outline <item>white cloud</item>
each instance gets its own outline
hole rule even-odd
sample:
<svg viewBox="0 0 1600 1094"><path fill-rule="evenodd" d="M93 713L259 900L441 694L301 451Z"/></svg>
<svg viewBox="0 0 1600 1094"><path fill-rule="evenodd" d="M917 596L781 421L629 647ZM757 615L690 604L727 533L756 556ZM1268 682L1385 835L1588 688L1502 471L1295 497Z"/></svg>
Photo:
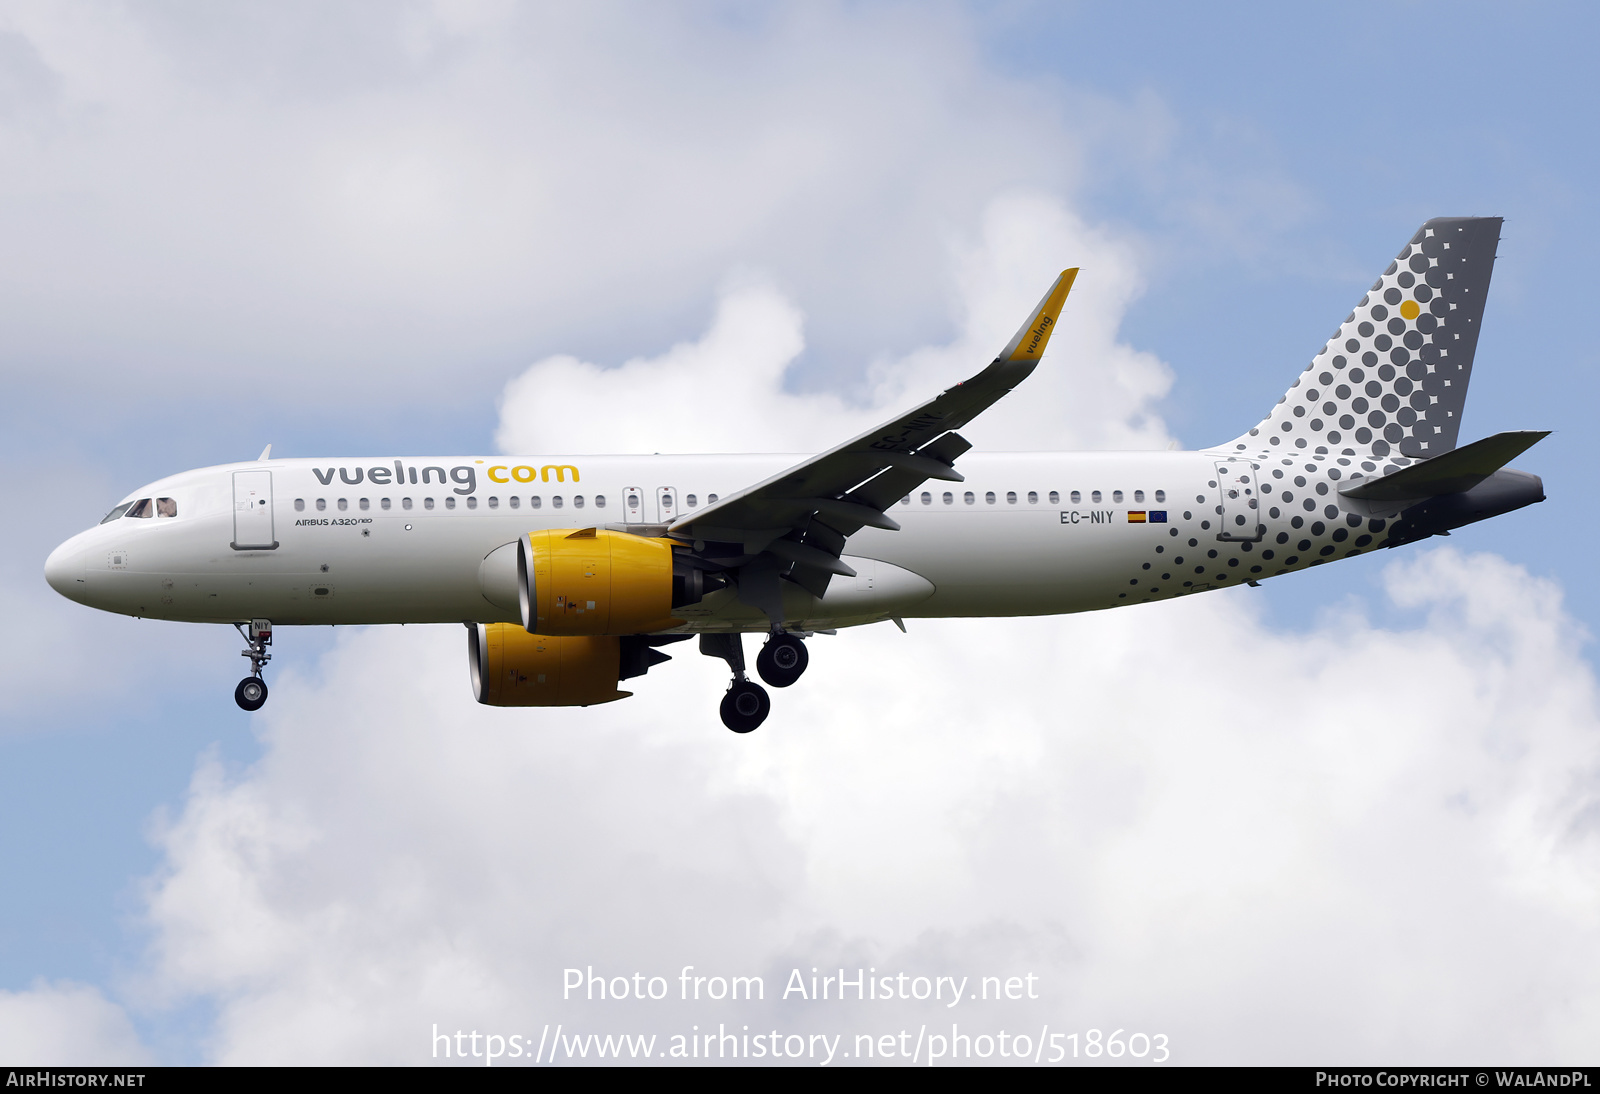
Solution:
<svg viewBox="0 0 1600 1094"><path fill-rule="evenodd" d="M471 704L459 634L448 628L351 632L313 676L284 673L263 720L265 759L237 779L203 766L182 813L160 837L168 868L152 892L156 982L167 992L204 994L220 1006L219 1060L404 1061L427 1057L430 1026L537 1034L546 1021L584 1031L681 1030L693 1022L859 1031L952 1018L934 1008L562 1004L561 969L592 964L609 974L764 973L774 993L790 967L868 964L916 973L1039 974L1044 1003L960 1010L962 1024L1164 1030L1184 1061L1545 1062L1581 1059L1600 1011L1600 842L1595 825L1600 747L1594 683L1551 586L1500 560L1440 548L1390 568L1391 596L1429 617L1402 629L1380 629L1348 609L1301 635L1270 630L1255 615L1249 591L1067 618L918 623L907 637L884 628L813 640L813 666L756 735L734 738L716 722L720 669L691 651L638 682L634 699L590 710L494 711Z"/></svg>
<svg viewBox="0 0 1600 1094"><path fill-rule="evenodd" d="M948 344L874 362L854 391L835 393L792 390L790 371L803 349L802 316L793 303L771 285L745 276L723 290L710 328L701 339L609 369L565 355L541 360L506 386L496 442L505 452L622 452L815 451L859 433L981 370L1007 342L1066 263L1083 268L1044 361L1025 386L974 422L963 433L990 450L1026 448L1162 448L1169 438L1151 405L1170 388L1171 373L1159 360L1117 341L1121 318L1140 287L1132 247L1086 225L1054 199L1021 193L995 199L984 212L977 240L950 248L959 291L957 336Z"/></svg>
<svg viewBox="0 0 1600 1094"><path fill-rule="evenodd" d="M55 1066L136 1066L152 1063L152 1056L119 1006L107 1000L97 988L80 984L39 982L22 991L0 991L0 1056L10 1065L20 1067Z"/></svg>
<svg viewBox="0 0 1600 1094"><path fill-rule="evenodd" d="M943 313L943 234L1004 186L1060 188L1075 176L1079 147L1053 98L1036 85L986 69L965 17L954 9L804 5L739 19L713 8L409 4L377 9L277 6L269 11L121 9L56 4L12 7L0 19L17 102L0 104L0 146L10 167L0 184L10 262L0 273L0 366L47 384L91 378L119 397L145 398L177 378L216 398L237 390L294 404L358 392L368 405L436 404L442 393L500 381L508 364L564 342L624 355L671 337L729 268L748 263L768 271L818 315L824 348L854 369L853 355L918 343L930 319ZM56 377L40 371L44 362L72 363Z"/></svg>

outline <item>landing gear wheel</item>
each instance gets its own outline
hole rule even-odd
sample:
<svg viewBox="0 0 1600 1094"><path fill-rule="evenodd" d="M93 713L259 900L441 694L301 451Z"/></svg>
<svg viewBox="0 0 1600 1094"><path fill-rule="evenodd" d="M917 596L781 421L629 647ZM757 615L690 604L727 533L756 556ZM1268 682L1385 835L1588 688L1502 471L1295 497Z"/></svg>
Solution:
<svg viewBox="0 0 1600 1094"><path fill-rule="evenodd" d="M253 712L261 708L266 702L268 695L268 687L260 677L250 676L240 681L235 692L235 701L242 710Z"/></svg>
<svg viewBox="0 0 1600 1094"><path fill-rule="evenodd" d="M769 696L761 686L746 680L740 680L733 683L721 703L720 711L723 722L731 730L737 733L748 733L760 726L769 714L771 705Z"/></svg>
<svg viewBox="0 0 1600 1094"><path fill-rule="evenodd" d="M790 634L778 634L769 639L757 656L756 665L758 674L770 686L780 688L794 684L805 671L809 658L808 652L802 640Z"/></svg>

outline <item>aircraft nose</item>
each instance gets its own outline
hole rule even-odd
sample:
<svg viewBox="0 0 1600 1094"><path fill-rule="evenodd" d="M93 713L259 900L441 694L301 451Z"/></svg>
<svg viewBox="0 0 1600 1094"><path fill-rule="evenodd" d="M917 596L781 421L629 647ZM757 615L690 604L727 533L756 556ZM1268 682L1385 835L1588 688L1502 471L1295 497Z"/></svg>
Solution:
<svg viewBox="0 0 1600 1094"><path fill-rule="evenodd" d="M62 595L74 600L81 599L83 583L83 556L80 546L73 540L69 540L56 548L47 558L44 569L46 579L52 588Z"/></svg>

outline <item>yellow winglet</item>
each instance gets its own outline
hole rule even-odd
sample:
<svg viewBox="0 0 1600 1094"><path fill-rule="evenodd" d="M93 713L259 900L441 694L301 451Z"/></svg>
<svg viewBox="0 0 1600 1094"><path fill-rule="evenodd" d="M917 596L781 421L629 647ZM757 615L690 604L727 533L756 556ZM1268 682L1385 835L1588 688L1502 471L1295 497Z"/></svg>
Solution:
<svg viewBox="0 0 1600 1094"><path fill-rule="evenodd" d="M1067 296L1079 271L1079 267L1063 271L1024 325L1000 354L998 359L1006 362L1037 361L1042 357Z"/></svg>

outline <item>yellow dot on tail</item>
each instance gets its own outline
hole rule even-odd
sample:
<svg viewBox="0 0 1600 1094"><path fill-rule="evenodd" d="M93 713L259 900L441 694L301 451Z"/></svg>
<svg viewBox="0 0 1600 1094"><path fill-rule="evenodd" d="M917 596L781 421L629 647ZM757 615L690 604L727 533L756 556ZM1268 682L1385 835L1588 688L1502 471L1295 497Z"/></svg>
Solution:
<svg viewBox="0 0 1600 1094"><path fill-rule="evenodd" d="M1417 302L1413 300L1407 300L1400 306L1400 314L1407 320L1412 320L1416 319L1420 312L1420 308Z"/></svg>

